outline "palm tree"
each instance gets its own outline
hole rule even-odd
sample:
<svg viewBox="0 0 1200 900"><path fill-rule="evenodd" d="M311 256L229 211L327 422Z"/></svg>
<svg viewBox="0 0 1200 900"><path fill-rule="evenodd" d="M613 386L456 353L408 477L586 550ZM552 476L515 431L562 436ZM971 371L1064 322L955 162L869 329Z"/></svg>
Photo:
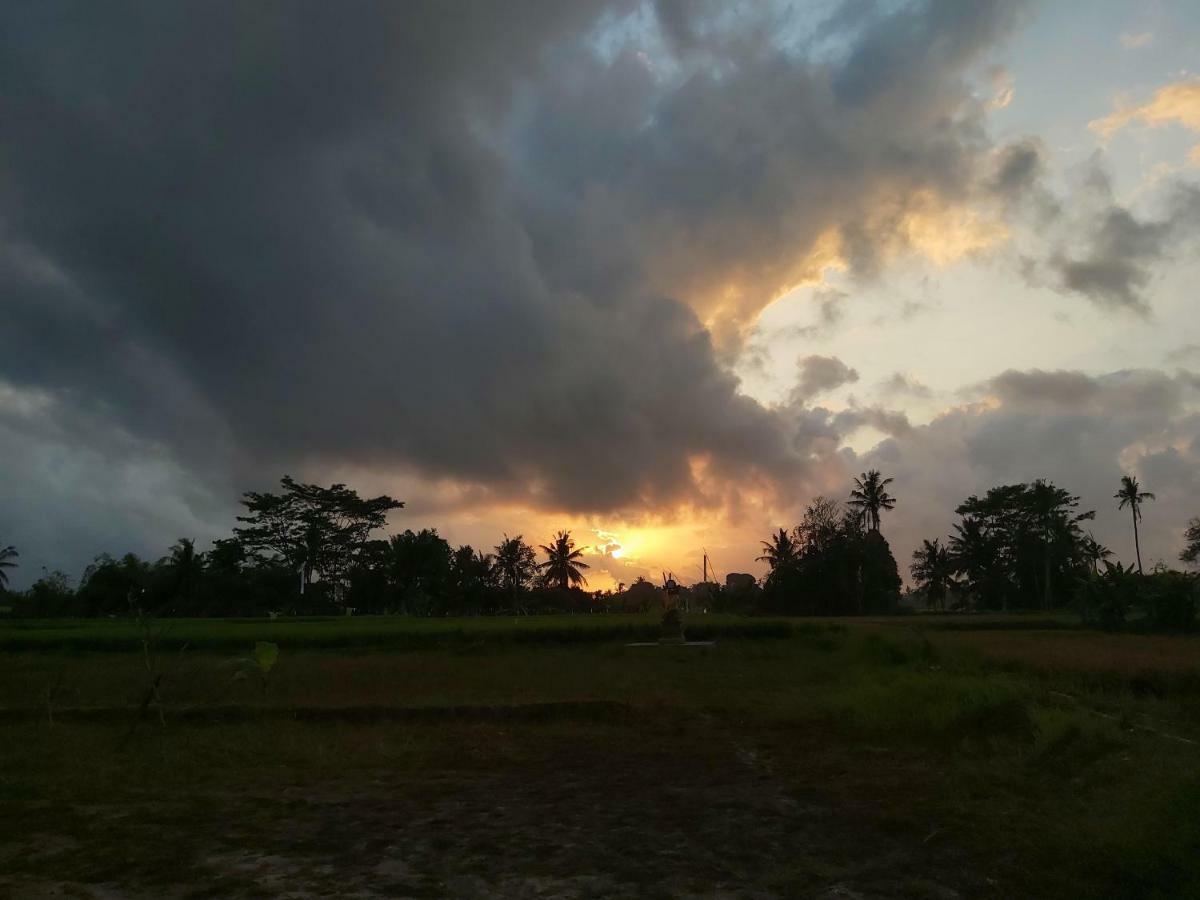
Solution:
<svg viewBox="0 0 1200 900"><path fill-rule="evenodd" d="M566 589L573 585L587 584L587 579L580 570L590 568L587 564L579 561L583 554L582 550L576 549L568 531L559 531L550 546L540 545L541 551L547 554L548 560L537 567L543 571L543 578L547 584L555 584L561 589Z"/></svg>
<svg viewBox="0 0 1200 900"><path fill-rule="evenodd" d="M755 561L766 562L772 572L785 567L795 561L798 555L798 549L795 539L785 529L781 528L773 535L770 541L761 541L765 552Z"/></svg>
<svg viewBox="0 0 1200 900"><path fill-rule="evenodd" d="M896 501L886 490L886 486L894 481L891 477L884 479L878 470L873 469L855 478L855 489L851 491L848 504L862 512L869 530L880 531L880 511L893 509Z"/></svg>
<svg viewBox="0 0 1200 900"><path fill-rule="evenodd" d="M170 549L170 553L165 562L166 568L173 572L175 579L175 592L177 597L185 601L190 600L196 584L203 572L204 564L203 556L195 551L194 540L187 538L180 538Z"/></svg>
<svg viewBox="0 0 1200 900"><path fill-rule="evenodd" d="M924 591L927 598L931 605L935 602L944 611L947 592L953 582L955 571L955 563L951 556L949 548L941 545L939 539L927 540L922 541L922 546L913 552L913 561L910 567L910 571L918 588Z"/></svg>
<svg viewBox="0 0 1200 900"><path fill-rule="evenodd" d="M1100 563L1106 560L1113 555L1110 549L1100 544L1090 532L1080 541L1080 548L1083 556L1092 563L1094 572L1099 575Z"/></svg>
<svg viewBox="0 0 1200 900"><path fill-rule="evenodd" d="M12 561L20 555L12 545L0 548L0 590L6 589L8 584L8 576L5 569L16 568L18 564Z"/></svg>
<svg viewBox="0 0 1200 900"><path fill-rule="evenodd" d="M536 558L532 547L524 543L522 534L510 539L505 533L502 543L495 547L494 568L501 586L510 591L515 599L518 593L527 586L532 579L536 569Z"/></svg>
<svg viewBox="0 0 1200 900"><path fill-rule="evenodd" d="M1128 505L1131 509L1135 541L1135 551L1137 560L1139 575L1143 573L1138 532L1138 522L1141 518L1141 504L1147 499L1152 500L1156 499L1153 493L1140 491L1140 486L1136 478L1124 474L1121 478L1121 488L1113 497L1119 500L1119 509L1123 509Z"/></svg>

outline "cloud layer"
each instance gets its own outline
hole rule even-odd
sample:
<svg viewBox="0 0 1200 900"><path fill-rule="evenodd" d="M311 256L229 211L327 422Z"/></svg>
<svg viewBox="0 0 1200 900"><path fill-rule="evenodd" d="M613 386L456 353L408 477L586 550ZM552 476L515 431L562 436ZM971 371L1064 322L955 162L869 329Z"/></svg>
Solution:
<svg viewBox="0 0 1200 900"><path fill-rule="evenodd" d="M724 479L802 491L820 476L807 428L742 395L717 354L778 293L836 263L867 274L903 247L938 253L929 229L969 200L990 147L971 80L975 65L1015 24L1014 4L929 2L878 13L849 4L822 21L769 5L731 17L720 3L538 3L456 6L438 3L260 6L229 2L171 5L54 3L0 11L0 77L11 86L0 127L0 290L6 298L0 373L14 400L5 425L30 455L47 453L44 431L92 418L213 495L261 484L285 469L320 473L338 466L450 479L540 508L582 511L725 505ZM72 452L112 503L135 502L108 460L81 435ZM7 509L6 531L22 532L42 511L34 489ZM29 472L49 487L64 479L53 469ZM31 397L45 399L36 415L17 408Z"/></svg>
<svg viewBox="0 0 1200 900"><path fill-rule="evenodd" d="M1045 150L1028 138L996 146L987 117L1013 100L1014 78L992 56L1021 21L1023 3L931 0L877 8L850 1L824 9L677 1L552 3L529 0L502 4L51 3L0 8L0 78L9 86L0 123L0 442L10 475L0 485L0 540L21 544L28 577L42 564L76 566L98 549L159 549L179 534L212 535L229 524L239 491L265 487L285 471L326 481L338 476L412 500L405 514L496 516L500 511L661 524L706 517L721 527L749 529L794 512L812 493L840 491L857 466L890 459L934 499L953 504L984 474L1000 476L1012 431L990 424L1015 415L1034 441L1063 437L1063 415L1113 416L1112 404L1149 408L1152 398L1062 377L1033 390L1013 372L988 385L988 403L914 429L902 410L856 402L840 412L813 406L813 397L858 378L851 361L807 353L788 401L774 407L746 396L730 369L758 315L783 293L835 269L863 282L908 256L944 263L1003 245L1023 215L1050 224L1029 265L1031 276L1109 307L1145 309L1149 272L1193 227L1200 204L1182 188L1159 216L1136 216L1094 184L1087 210L1047 189ZM1134 431L1181 427L1181 411L1161 411L1102 441L1098 457L1134 453ZM1196 450L1182 438L1138 462L1182 479ZM892 436L867 460L844 448L846 436L867 427ZM820 292L822 328L838 322L849 293ZM882 398L930 397L922 384L896 376ZM1186 381L1146 375L1140 391L1186 394ZM945 464L937 485L915 471L920 453ZM1049 396L1074 391L1070 401L1042 413Z"/></svg>

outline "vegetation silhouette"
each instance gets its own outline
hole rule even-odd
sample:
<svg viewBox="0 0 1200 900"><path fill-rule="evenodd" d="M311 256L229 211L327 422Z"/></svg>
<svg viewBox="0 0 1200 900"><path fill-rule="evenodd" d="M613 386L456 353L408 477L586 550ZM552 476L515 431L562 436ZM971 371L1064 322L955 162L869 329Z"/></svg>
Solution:
<svg viewBox="0 0 1200 900"><path fill-rule="evenodd" d="M965 588L984 609L1053 608L1057 596L1072 597L1076 580L1092 566L1080 523L1094 518L1094 511L1076 512L1080 498L1042 479L1031 484L1002 485L989 490L982 498L972 495L955 509L961 520L956 524L948 546L956 574Z"/></svg>
<svg viewBox="0 0 1200 900"><path fill-rule="evenodd" d="M1090 532L1083 538L1082 545L1082 549L1087 558L1092 561L1094 573L1099 574L1101 564L1113 556L1112 551L1098 542Z"/></svg>
<svg viewBox="0 0 1200 900"><path fill-rule="evenodd" d="M537 567L541 570L545 584L556 586L562 591L576 586L586 585L587 580L582 571L591 567L581 561L584 552L576 547L568 532L559 531L550 545L541 545L540 548L549 558Z"/></svg>
<svg viewBox="0 0 1200 900"><path fill-rule="evenodd" d="M511 607L515 610L525 611L521 599L535 577L537 570L536 555L532 547L524 542L521 534L510 539L506 533L501 543L495 547L495 562L493 571L501 588L506 592L511 601Z"/></svg>
<svg viewBox="0 0 1200 900"><path fill-rule="evenodd" d="M873 469L855 478L855 487L850 493L850 498L846 503L851 507L859 510L866 520L867 530L879 532L880 528L880 511L894 509L896 501L886 490L886 486L894 481L892 477L883 478L878 470Z"/></svg>
<svg viewBox="0 0 1200 900"><path fill-rule="evenodd" d="M18 566L14 560L19 557L19 554L11 544L0 549L0 590L6 590L9 582L7 570Z"/></svg>
<svg viewBox="0 0 1200 900"><path fill-rule="evenodd" d="M756 557L756 561L766 563L771 571L784 568L793 564L796 560L798 553L797 542L786 529L780 528L770 541L761 542L764 549L764 554Z"/></svg>
<svg viewBox="0 0 1200 900"><path fill-rule="evenodd" d="M1118 508L1123 510L1126 506L1130 507L1133 524L1137 565L1139 574L1143 574L1142 560L1140 554L1140 545L1138 533L1138 523L1142 516L1141 506L1144 501L1157 499L1153 493L1140 491L1140 486L1136 478L1128 475L1122 475L1120 488L1113 498L1119 501Z"/></svg>
<svg viewBox="0 0 1200 900"><path fill-rule="evenodd" d="M838 615L894 612L898 606L901 582L895 560L886 541L876 529L864 530L864 521L875 521L874 516L825 497L817 497L807 507L802 521L790 533L781 527L769 541L763 542L764 552L759 560L767 563L769 570L763 585L762 600L764 611L796 615Z"/></svg>
<svg viewBox="0 0 1200 900"><path fill-rule="evenodd" d="M1193 517L1189 522L1184 534L1185 547L1180 554L1180 560L1190 564L1200 563L1200 517Z"/></svg>
<svg viewBox="0 0 1200 900"><path fill-rule="evenodd" d="M311 584L314 572L335 583L363 550L370 532L385 526L387 513L405 505L385 495L364 500L354 491L339 483L327 488L301 483L286 475L281 480L282 494L247 492L241 501L249 514L236 518L247 525L233 530L249 552L274 552L301 575L302 590Z"/></svg>
<svg viewBox="0 0 1200 900"><path fill-rule="evenodd" d="M936 538L932 541L924 539L921 547L914 551L910 571L917 589L923 592L931 605L945 611L947 597L951 587L955 582L955 562L948 547L944 546Z"/></svg>
<svg viewBox="0 0 1200 900"><path fill-rule="evenodd" d="M641 577L615 591L587 591L585 552L564 529L538 548L506 533L490 552L465 545L454 547L433 528L410 529L385 537L376 536L400 502L386 495L364 498L342 483L324 487L283 477L279 493L246 492L232 537L215 540L209 552L199 552L191 538L179 538L157 562L101 554L88 566L76 588L63 572L46 573L27 590L10 595L17 616L235 616L361 614L459 616L564 612L643 612L667 607L663 588ZM1082 528L1096 513L1078 508L1080 498L1046 480L996 486L959 504L950 536L923 540L908 565L913 587L904 596L897 562L880 530L880 515L898 506L888 489L894 480L873 469L857 477L845 501L818 496L808 504L798 525L779 528L761 544L766 577L730 572L724 582L680 587L681 608L717 612L832 616L894 613L922 605L931 610L1076 610L1099 627L1192 628L1200 576L1158 568L1142 573L1137 529L1141 503L1154 497L1129 476L1123 477L1119 508L1133 507L1137 568L1112 563L1112 552ZM1186 563L1200 562L1200 516L1189 520L1180 559ZM5 584L17 552L8 546L0 551L0 584Z"/></svg>

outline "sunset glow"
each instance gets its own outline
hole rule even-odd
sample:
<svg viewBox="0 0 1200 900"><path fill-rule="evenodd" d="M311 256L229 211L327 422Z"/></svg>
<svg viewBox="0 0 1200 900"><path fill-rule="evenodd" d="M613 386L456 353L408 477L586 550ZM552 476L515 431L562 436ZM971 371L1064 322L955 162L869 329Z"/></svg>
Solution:
<svg viewBox="0 0 1200 900"><path fill-rule="evenodd" d="M919 2L863 11L857 23L767 2L737 18L691 9L693 43L651 4L550 16L518 48L474 40L435 77L416 71L405 28L393 21L386 54L352 54L319 70L348 73L319 89L268 53L261 95L233 89L235 75L205 68L185 85L164 73L148 80L155 116L84 116L82 108L125 109L133 100L107 69L51 73L29 62L27 97L63 95L45 109L15 108L7 118L3 247L8 310L0 375L0 439L12 469L0 492L13 531L30 535L16 583L57 567L76 577L101 550L161 554L162 533L194 536L203 548L229 531L242 491L267 489L283 473L386 493L406 502L387 518L390 534L433 528L452 544L491 552L507 533L538 547L568 529L586 554L588 585L600 589L671 571L698 581L706 547L719 572L764 573L760 542L776 528L796 525L814 496L845 498L854 477L873 467L895 474L899 504L886 525L900 569L923 537L947 534L956 502L999 481L1053 476L1102 510L1118 468L1153 476L1163 497L1142 538L1156 558L1174 555L1197 476L1196 155L1195 11L1177 2L1146 12L1106 5L1083 25L1064 8L975 4L957 20ZM183 153L183 134L220 125L201 167ZM1100 514L1096 537L1122 547L1124 518ZM166 28L163 53L191 60L184 29ZM107 150L59 167L64 139ZM176 198L152 216L131 213L133 197ZM1047 52L1045 35L1084 29L1086 40ZM902 34L915 43L894 55L876 52ZM161 148L153 166L136 148Z"/></svg>

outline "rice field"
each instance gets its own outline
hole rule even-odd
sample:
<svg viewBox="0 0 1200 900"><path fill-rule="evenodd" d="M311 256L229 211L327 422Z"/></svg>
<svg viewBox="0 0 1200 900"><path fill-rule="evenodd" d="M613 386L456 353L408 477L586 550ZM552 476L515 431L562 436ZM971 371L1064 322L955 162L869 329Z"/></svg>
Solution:
<svg viewBox="0 0 1200 900"><path fill-rule="evenodd" d="M687 619L689 636L707 624L712 646L626 646L658 627L651 617L594 617L502 620L348 620L175 623L145 651L137 622L3 624L0 657L0 895L142 897L475 896L1200 897L1200 640L1090 633L1068 626L957 630L914 619L854 621ZM279 655L266 676L254 664L254 642L271 639Z"/></svg>

